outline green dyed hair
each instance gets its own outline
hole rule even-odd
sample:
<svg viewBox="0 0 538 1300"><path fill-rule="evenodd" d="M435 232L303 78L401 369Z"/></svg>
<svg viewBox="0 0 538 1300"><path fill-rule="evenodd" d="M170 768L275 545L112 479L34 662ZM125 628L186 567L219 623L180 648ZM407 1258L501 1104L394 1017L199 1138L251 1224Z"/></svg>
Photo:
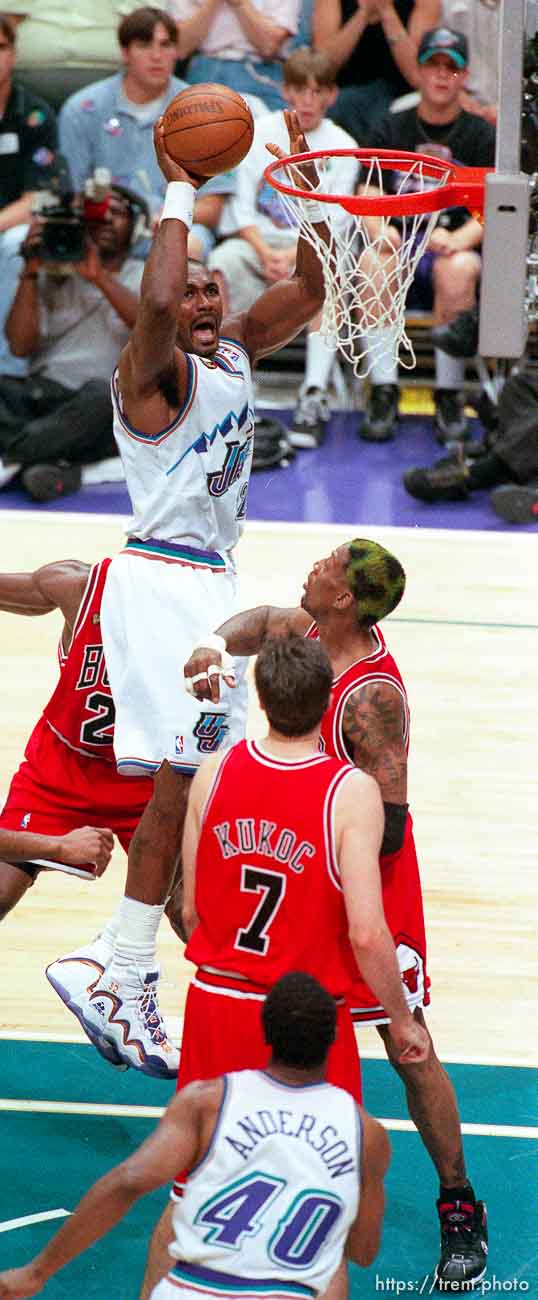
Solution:
<svg viewBox="0 0 538 1300"><path fill-rule="evenodd" d="M350 559L345 571L349 588L355 598L357 619L359 626L370 627L385 618L399 604L405 589L405 572L397 558L377 542L365 539L353 539L348 546Z"/></svg>

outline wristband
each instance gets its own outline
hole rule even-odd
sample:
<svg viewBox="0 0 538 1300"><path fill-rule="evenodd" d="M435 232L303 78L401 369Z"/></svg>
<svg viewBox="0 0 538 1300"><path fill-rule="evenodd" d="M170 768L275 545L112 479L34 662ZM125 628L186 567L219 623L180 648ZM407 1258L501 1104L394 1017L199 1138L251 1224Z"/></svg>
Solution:
<svg viewBox="0 0 538 1300"><path fill-rule="evenodd" d="M326 205L314 200L302 200L304 213L308 220L312 224L320 224L327 222L327 216Z"/></svg>
<svg viewBox="0 0 538 1300"><path fill-rule="evenodd" d="M208 679L213 676L226 676L235 679L235 669L233 657L227 652L225 639L217 634L208 634L203 641L193 648L191 655L203 649L214 650L221 655L221 665L211 664L206 671L184 679L184 683L187 693L194 695L196 686L199 681Z"/></svg>
<svg viewBox="0 0 538 1300"><path fill-rule="evenodd" d="M168 183L163 209L161 215L160 222L169 219L181 220L189 231L192 225L193 219L194 204L196 192L193 186L187 182L172 181Z"/></svg>

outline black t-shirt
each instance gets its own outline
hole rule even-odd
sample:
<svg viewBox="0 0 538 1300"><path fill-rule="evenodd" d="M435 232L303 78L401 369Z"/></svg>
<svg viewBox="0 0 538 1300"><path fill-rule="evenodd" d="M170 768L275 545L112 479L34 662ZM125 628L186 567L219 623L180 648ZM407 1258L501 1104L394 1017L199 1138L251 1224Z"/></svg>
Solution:
<svg viewBox="0 0 538 1300"><path fill-rule="evenodd" d="M495 130L492 124L462 109L450 123L440 124L431 124L422 119L416 107L401 112L385 114L372 128L367 146L376 149L394 149L429 155L464 166L493 167L495 159ZM446 210L440 223L447 228L454 229L468 219L469 214L464 208ZM390 180L390 172L386 174Z"/></svg>
<svg viewBox="0 0 538 1300"><path fill-rule="evenodd" d="M367 84L379 78L387 81L396 96L412 89L402 75L394 59L385 35L382 24L378 22L367 26L347 61L338 71L338 84L342 86ZM414 0L395 0L395 9L403 25L407 28L414 5ZM357 0L341 0L342 14L342 24L357 12Z"/></svg>
<svg viewBox="0 0 538 1300"><path fill-rule="evenodd" d="M0 209L20 198L24 193L41 187L53 160L57 144L56 115L46 102L16 82L12 87L4 114L0 121Z"/></svg>

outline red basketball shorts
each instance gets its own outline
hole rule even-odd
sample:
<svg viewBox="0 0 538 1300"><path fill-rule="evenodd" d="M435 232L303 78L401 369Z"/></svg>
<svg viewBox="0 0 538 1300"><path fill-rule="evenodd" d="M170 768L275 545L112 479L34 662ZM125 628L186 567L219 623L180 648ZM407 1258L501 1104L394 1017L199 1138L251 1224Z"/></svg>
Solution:
<svg viewBox="0 0 538 1300"><path fill-rule="evenodd" d="M113 764L75 752L56 737L44 721L31 736L24 759L12 780L0 818L0 828L19 830L57 837L86 825L111 828L126 852L145 807L152 793L153 783L150 779L121 777ZM50 867L88 878L95 875L95 866L66 867L51 860Z"/></svg>

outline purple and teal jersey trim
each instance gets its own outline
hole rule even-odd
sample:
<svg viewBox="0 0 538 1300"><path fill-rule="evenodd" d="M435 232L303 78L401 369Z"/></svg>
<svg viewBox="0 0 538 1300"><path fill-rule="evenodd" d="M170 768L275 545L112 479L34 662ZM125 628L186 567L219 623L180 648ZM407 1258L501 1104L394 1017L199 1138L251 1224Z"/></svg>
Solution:
<svg viewBox="0 0 538 1300"><path fill-rule="evenodd" d="M292 1281L269 1278L248 1278L178 1260L168 1275L169 1280L177 1285L183 1285L202 1294L213 1295L247 1296L260 1296L270 1300L309 1300L316 1295L314 1288Z"/></svg>
<svg viewBox="0 0 538 1300"><path fill-rule="evenodd" d="M137 555L147 559L159 560L168 563L174 563L199 569L207 569L217 572L225 572L229 569L227 562L221 554L217 552L204 550L182 544L170 542L155 538L144 539L130 538L127 542L123 552Z"/></svg>

